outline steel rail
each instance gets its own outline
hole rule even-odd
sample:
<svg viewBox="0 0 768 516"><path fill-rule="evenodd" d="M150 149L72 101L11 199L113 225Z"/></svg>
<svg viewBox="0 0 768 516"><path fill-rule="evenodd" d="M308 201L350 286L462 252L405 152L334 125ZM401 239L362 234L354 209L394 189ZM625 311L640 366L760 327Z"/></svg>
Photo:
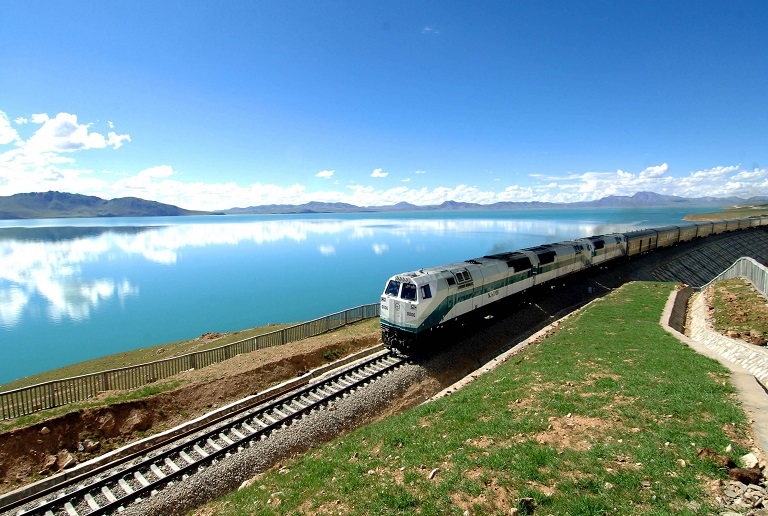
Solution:
<svg viewBox="0 0 768 516"><path fill-rule="evenodd" d="M36 506L16 514L46 514L66 513L73 516L83 514L106 514L146 498L179 478L183 479L218 459L235 453L251 442L262 439L291 422L401 365L404 361L387 352L353 365L313 383L303 385L268 402L260 401L256 407L247 407L239 414L229 414L202 428L196 429L137 454L75 478L53 489L55 493L76 486L73 490L50 500L44 500ZM4 507L3 511L31 504L42 497L38 495ZM136 455L145 456L134 464L121 468L126 463L137 459ZM114 471L101 479L96 476L106 470ZM159 448L166 448L157 454L146 456ZM98 501L97 497L106 498L106 503ZM133 487L126 479L135 485L137 481L141 485ZM124 492L120 497L115 492ZM50 490L41 496L51 494ZM94 481L86 484L91 477ZM222 420L230 420L221 425ZM185 440L191 434L195 436Z"/></svg>

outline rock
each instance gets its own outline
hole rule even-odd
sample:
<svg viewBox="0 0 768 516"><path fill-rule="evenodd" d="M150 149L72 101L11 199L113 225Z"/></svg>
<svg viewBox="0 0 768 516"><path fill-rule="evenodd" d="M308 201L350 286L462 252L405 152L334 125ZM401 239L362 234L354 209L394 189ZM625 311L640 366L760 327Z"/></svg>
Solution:
<svg viewBox="0 0 768 516"><path fill-rule="evenodd" d="M38 474L43 475L50 471L56 464L57 460L57 456L53 455L50 455L46 457L41 470Z"/></svg>
<svg viewBox="0 0 768 516"><path fill-rule="evenodd" d="M238 491L240 491L249 487L255 483L260 477L259 475L258 475L246 480L239 486ZM264 486L260 486L260 488L262 487Z"/></svg>
<svg viewBox="0 0 768 516"><path fill-rule="evenodd" d="M72 467L77 464L77 460L66 450L61 450L57 455L56 463L59 470L63 470Z"/></svg>
<svg viewBox="0 0 768 516"><path fill-rule="evenodd" d="M133 409L122 423L120 426L120 433L127 434L148 429L151 425L151 419L147 411L140 409Z"/></svg>
<svg viewBox="0 0 768 516"><path fill-rule="evenodd" d="M752 453L749 453L741 457L741 463L743 467L749 469L756 468L759 462L756 456Z"/></svg>
<svg viewBox="0 0 768 516"><path fill-rule="evenodd" d="M83 440L81 444L84 452L89 453L93 452L100 447L100 442L88 438Z"/></svg>
<svg viewBox="0 0 768 516"><path fill-rule="evenodd" d="M115 435L114 432L116 425L114 414L111 412L107 412L97 418L96 423L97 429L104 434L110 436Z"/></svg>
<svg viewBox="0 0 768 516"><path fill-rule="evenodd" d="M736 480L745 484L759 484L762 479L762 473L760 469L756 468L746 469L748 468L734 468L729 471L729 477L734 480Z"/></svg>
<svg viewBox="0 0 768 516"><path fill-rule="evenodd" d="M46 435L50 433L52 431L46 426L45 426L41 428L40 433L42 435Z"/></svg>

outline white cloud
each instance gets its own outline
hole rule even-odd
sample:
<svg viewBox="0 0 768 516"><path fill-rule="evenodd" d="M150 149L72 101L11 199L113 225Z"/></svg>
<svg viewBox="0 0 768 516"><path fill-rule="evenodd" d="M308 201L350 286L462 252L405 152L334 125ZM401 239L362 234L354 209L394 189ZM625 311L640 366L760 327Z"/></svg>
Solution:
<svg viewBox="0 0 768 516"><path fill-rule="evenodd" d="M334 255L336 251L335 250L334 246L330 245L320 245L319 248L320 253L325 256L329 256Z"/></svg>
<svg viewBox="0 0 768 516"><path fill-rule="evenodd" d="M647 168L640 173L640 177L654 178L664 176L662 175L666 174L669 168L666 162L659 166L652 166Z"/></svg>
<svg viewBox="0 0 768 516"><path fill-rule="evenodd" d="M25 148L34 152L69 152L106 147L107 145L120 146L123 139L130 139L128 135L119 135L110 136L110 142L99 133L89 131L90 124L79 124L76 115L65 113L60 113L51 119L47 117L40 128L25 144Z"/></svg>
<svg viewBox="0 0 768 516"><path fill-rule="evenodd" d="M107 146L111 146L115 149L119 148L123 145L122 141L131 141L130 135L126 134L122 135L119 135L114 132L108 132Z"/></svg>
<svg viewBox="0 0 768 516"><path fill-rule="evenodd" d="M27 123L28 123L28 119L23 117L18 117L13 121L18 125L23 125Z"/></svg>
<svg viewBox="0 0 768 516"><path fill-rule="evenodd" d="M412 176L400 180L398 187L388 188L349 182L340 187L333 170L322 170L314 176L330 180L321 189L309 191L303 184L283 184L186 181L183 170L176 169L172 164L156 165L149 163L137 170L103 169L90 170L77 164L78 151L109 148L119 149L131 140L130 135L113 131L99 132L92 123L81 123L75 114L61 113L52 118L43 113L30 116L29 121L39 127L19 127L19 132L13 127L7 114L0 112L0 144L8 146L0 149L0 196L24 192L55 190L109 198L133 196L193 209L214 210L268 204L300 204L311 201L349 203L361 206L390 205L403 201L418 205L437 204L447 201L469 202L483 204L504 201L570 202L595 200L609 195L630 196L642 190L686 197L768 195L768 169L745 170L739 165L720 165L700 170L677 172L666 162L636 171L587 171L582 173L536 174L510 182L508 174L498 174L484 186L433 182L443 174L430 174L433 184L416 188L410 185ZM384 178L390 174L377 167L369 177ZM425 174L425 170L415 170L413 174ZM22 126L21 117L12 120Z"/></svg>
<svg viewBox="0 0 768 516"><path fill-rule="evenodd" d="M739 172L730 179L735 180L740 180L751 181L765 177L767 172L765 168L761 170L756 168L755 170L749 171L743 170Z"/></svg>
<svg viewBox="0 0 768 516"><path fill-rule="evenodd" d="M0 111L0 144L8 144L19 140L19 136L15 129L11 125L10 121L7 116L4 112Z"/></svg>
<svg viewBox="0 0 768 516"><path fill-rule="evenodd" d="M167 178L177 173L173 171L172 166L166 165L162 165L153 167L143 170L138 173L138 177L143 179L156 178Z"/></svg>
<svg viewBox="0 0 768 516"><path fill-rule="evenodd" d="M385 252L389 250L389 246L386 244L373 244L372 248L375 254L380 255L384 254Z"/></svg>

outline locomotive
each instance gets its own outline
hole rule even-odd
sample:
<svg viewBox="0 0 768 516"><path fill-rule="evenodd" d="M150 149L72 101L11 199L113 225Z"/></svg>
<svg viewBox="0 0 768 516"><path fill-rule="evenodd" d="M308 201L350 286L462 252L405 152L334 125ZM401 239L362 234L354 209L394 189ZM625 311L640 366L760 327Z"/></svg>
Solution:
<svg viewBox="0 0 768 516"><path fill-rule="evenodd" d="M424 345L434 331L490 304L531 288L612 260L631 257L696 239L727 232L768 225L768 217L701 222L594 236L480 257L450 264L397 274L388 280L380 299L380 316L383 345L402 354L415 356L425 352Z"/></svg>

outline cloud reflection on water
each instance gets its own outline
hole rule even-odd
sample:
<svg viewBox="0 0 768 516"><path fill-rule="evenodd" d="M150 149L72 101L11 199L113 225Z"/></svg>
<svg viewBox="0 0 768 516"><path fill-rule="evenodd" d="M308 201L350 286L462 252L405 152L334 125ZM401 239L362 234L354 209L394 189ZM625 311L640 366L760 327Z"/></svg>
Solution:
<svg viewBox="0 0 768 516"><path fill-rule="evenodd" d="M525 219L420 218L416 219L292 219L275 220L248 220L221 223L179 220L171 225L140 226L78 227L69 226L0 228L0 326L8 328L18 323L37 297L43 298L47 318L54 322L67 318L77 321L87 319L104 303L138 297L141 290L122 265L131 259L173 267L185 248L212 246L234 246L247 242L263 245L284 241L300 243L313 239L338 241L344 237L378 256L389 252L394 241L418 251L424 247L416 235L443 236L461 236L487 234L496 239L495 249L514 250L522 240L537 244L626 229L629 224L609 225L594 223ZM325 256L337 255L337 246L323 243L316 248Z"/></svg>

